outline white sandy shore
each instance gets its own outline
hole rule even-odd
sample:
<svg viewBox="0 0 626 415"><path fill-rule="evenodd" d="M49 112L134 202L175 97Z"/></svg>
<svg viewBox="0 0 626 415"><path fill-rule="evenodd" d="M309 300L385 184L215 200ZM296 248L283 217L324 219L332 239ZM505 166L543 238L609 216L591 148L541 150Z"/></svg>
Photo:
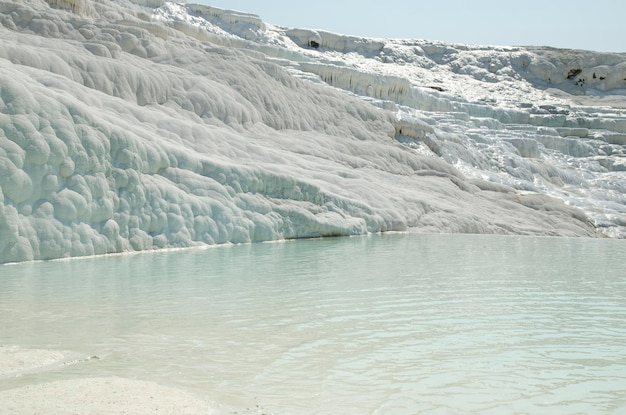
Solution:
<svg viewBox="0 0 626 415"><path fill-rule="evenodd" d="M155 383L112 377L65 380L25 386L0 392L0 413L7 414L148 414L212 414L213 412L208 404L183 391L161 386Z"/></svg>
<svg viewBox="0 0 626 415"><path fill-rule="evenodd" d="M25 414L147 414L184 414L205 415L214 413L210 404L184 391L166 387L150 382L113 377L83 378L27 385L8 389L0 390L0 414L20 415ZM18 377L25 373L32 373L52 365L61 364L69 353L38 349L25 349L15 346L0 346L0 379Z"/></svg>

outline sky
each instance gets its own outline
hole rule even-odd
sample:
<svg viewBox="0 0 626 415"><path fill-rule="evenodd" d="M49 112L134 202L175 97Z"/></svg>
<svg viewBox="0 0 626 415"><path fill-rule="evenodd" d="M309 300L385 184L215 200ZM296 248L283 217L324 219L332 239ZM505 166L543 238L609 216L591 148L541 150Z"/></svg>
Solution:
<svg viewBox="0 0 626 415"><path fill-rule="evenodd" d="M222 8L258 14L264 22L290 27L328 30L337 33L370 37L426 39L455 43L507 46L549 46L561 48L584 49L608 52L626 52L626 0L581 1L577 0L527 0L523 1L467 0L433 0L427 1L405 0L321 0L302 2L286 0L187 0L187 3L200 3Z"/></svg>

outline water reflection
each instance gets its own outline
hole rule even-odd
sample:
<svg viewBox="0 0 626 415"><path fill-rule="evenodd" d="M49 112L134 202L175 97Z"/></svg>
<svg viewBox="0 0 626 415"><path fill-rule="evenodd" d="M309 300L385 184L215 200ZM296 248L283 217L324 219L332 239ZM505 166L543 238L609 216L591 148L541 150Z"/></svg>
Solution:
<svg viewBox="0 0 626 415"><path fill-rule="evenodd" d="M69 350L103 357L99 362L33 374L41 380L90 375L112 375L153 380L190 390L222 404L225 412L256 413L256 404L267 413L305 414L526 413L616 413L626 405L626 350L626 287L624 241L579 239L524 238L453 235L386 235L378 236L262 244L16 265L0 267L0 303L3 343ZM0 388L13 387L6 379Z"/></svg>

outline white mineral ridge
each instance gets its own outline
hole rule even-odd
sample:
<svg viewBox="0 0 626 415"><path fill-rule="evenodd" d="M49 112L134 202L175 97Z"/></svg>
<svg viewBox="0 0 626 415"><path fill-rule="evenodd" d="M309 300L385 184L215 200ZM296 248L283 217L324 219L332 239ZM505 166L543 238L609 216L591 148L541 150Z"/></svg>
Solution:
<svg viewBox="0 0 626 415"><path fill-rule="evenodd" d="M365 39L312 30L276 27L251 14L199 5L150 0L104 2L92 0L2 0L0 10L0 263L210 244L237 243L391 231L456 232L574 236L626 236L626 55L540 48L502 48L444 44L420 40Z"/></svg>

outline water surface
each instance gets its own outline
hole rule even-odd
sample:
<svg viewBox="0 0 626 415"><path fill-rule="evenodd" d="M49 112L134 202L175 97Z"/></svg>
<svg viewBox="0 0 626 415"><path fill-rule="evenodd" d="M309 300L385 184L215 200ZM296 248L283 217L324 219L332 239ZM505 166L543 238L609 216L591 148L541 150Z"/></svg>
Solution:
<svg viewBox="0 0 626 415"><path fill-rule="evenodd" d="M97 355L101 359L53 368L17 378L0 379L0 390L37 382L89 376L116 376L149 380L190 391L213 402L220 413L259 414L608 414L626 413L626 241L583 239L401 234L247 245L0 266L0 344L73 351L85 356Z"/></svg>

